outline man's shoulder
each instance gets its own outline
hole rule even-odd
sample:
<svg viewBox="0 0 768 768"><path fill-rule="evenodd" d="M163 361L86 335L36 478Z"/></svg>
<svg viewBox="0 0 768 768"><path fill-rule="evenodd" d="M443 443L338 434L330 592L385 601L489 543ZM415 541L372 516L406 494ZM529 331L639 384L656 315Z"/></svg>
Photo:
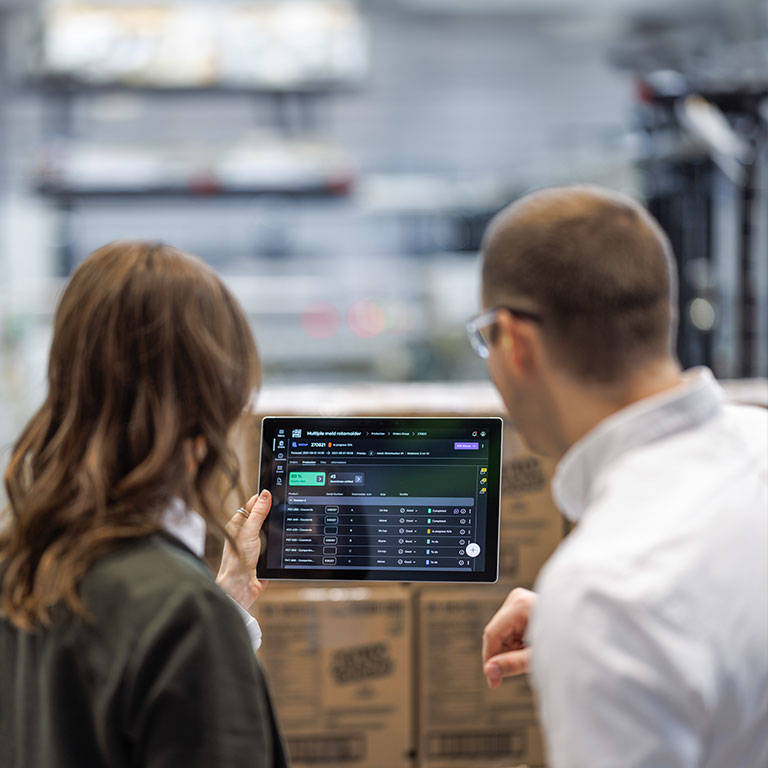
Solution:
<svg viewBox="0 0 768 768"><path fill-rule="evenodd" d="M568 586L567 592L572 595L582 591L594 590L595 586L599 587L618 575L618 569L609 552L593 547L591 542L584 540L583 531L577 528L565 539L540 571L536 586L536 592L545 598L549 593L559 595L564 586Z"/></svg>
<svg viewBox="0 0 768 768"><path fill-rule="evenodd" d="M582 609L584 602L613 613L635 612L669 618L673 624L679 620L708 634L714 611L759 613L766 598L765 567L766 510L768 503L768 410L745 406L726 406L721 415L702 431L691 430L624 455L599 477L590 505L580 522L542 569L537 586L544 606L555 606L555 610ZM728 609L717 605L727 600Z"/></svg>
<svg viewBox="0 0 768 768"><path fill-rule="evenodd" d="M737 404L727 404L724 409L724 419L736 437L741 439L747 452L754 455L763 462L768 464L768 409L763 407Z"/></svg>
<svg viewBox="0 0 768 768"><path fill-rule="evenodd" d="M627 452L609 465L595 480L593 497L586 518L601 519L609 527L608 518L619 519L629 534L636 531L638 548L651 535L681 536L684 532L701 536L721 525L723 510L730 510L743 499L764 493L768 471L768 410L759 407L727 404L718 415L693 428L679 431Z"/></svg>
<svg viewBox="0 0 768 768"><path fill-rule="evenodd" d="M727 402L724 406L724 412L730 417L736 419L743 420L747 422L768 424L768 408L757 405L746 404L733 402Z"/></svg>
<svg viewBox="0 0 768 768"><path fill-rule="evenodd" d="M546 564L540 573L535 589L539 595L531 639L535 643L544 639L558 647L564 641L574 646L573 653L590 655L590 638L602 637L601 642L607 646L618 641L621 633L629 633L635 638L653 636L655 632L676 634L687 642L689 630L694 631L701 625L698 596L686 577L681 582L667 566L656 569L650 561L644 563L638 558L627 559L622 552L615 556L610 552L602 555L592 546L582 547L574 540L559 550ZM572 636L573 631L583 631L577 644Z"/></svg>
<svg viewBox="0 0 768 768"><path fill-rule="evenodd" d="M562 542L540 571L536 588L543 603L558 606L557 610L564 610L566 602L576 613L586 603L600 604L604 608L623 612L641 606L648 609L657 604L663 606L670 594L687 588L688 575L684 576L669 562L689 559L687 547L673 546L674 534L667 536L663 531L647 529L631 515L626 516L626 504L617 504L615 499L606 499L597 508L588 510L584 520ZM637 509L636 514L642 516L645 510ZM684 571L688 564L681 564Z"/></svg>
<svg viewBox="0 0 768 768"><path fill-rule="evenodd" d="M611 584L625 583L628 575L626 564L617 559L614 551L587 535L581 523L559 546L540 571L535 588L538 595L541 608L560 615L566 608L577 612L585 600L609 598Z"/></svg>
<svg viewBox="0 0 768 768"><path fill-rule="evenodd" d="M663 475L666 471L684 481L685 476L676 469L683 465L704 467L709 464L724 469L735 466L743 466L756 459L768 463L768 410L761 407L737 404L725 404L717 416L690 428L677 431L626 453L612 468L630 471L636 468L653 466L654 470ZM713 478L723 473L715 472Z"/></svg>

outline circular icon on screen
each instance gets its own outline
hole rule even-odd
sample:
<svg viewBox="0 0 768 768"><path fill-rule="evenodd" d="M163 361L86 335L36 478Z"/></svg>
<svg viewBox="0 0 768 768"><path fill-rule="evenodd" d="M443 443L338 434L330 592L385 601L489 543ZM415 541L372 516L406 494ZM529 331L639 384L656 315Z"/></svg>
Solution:
<svg viewBox="0 0 768 768"><path fill-rule="evenodd" d="M472 542L466 546L466 553L469 557L473 557L473 558L478 556L481 550L480 546L476 542Z"/></svg>

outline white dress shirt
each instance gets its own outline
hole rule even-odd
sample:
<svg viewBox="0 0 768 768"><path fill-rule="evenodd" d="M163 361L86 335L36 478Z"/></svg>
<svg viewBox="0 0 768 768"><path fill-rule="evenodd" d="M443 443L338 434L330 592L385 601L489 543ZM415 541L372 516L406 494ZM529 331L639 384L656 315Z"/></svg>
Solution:
<svg viewBox="0 0 768 768"><path fill-rule="evenodd" d="M542 570L536 587L540 597L531 620L532 671L552 768L766 768L768 764L768 410L725 404L722 390L707 369L693 369L682 386L634 404L603 421L564 455L553 480L554 497L566 516L579 523Z"/></svg>
<svg viewBox="0 0 768 768"><path fill-rule="evenodd" d="M161 517L161 524L166 531L177 538L199 557L203 557L205 550L206 524L203 518L195 511L186 507L180 499L175 499ZM262 641L262 632L257 620L239 604L233 600L244 620L254 651L258 650Z"/></svg>

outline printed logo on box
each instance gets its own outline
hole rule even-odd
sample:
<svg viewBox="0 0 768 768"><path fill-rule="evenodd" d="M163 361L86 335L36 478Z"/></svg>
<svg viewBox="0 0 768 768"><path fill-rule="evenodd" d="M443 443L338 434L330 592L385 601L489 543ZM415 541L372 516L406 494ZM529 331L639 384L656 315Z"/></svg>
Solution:
<svg viewBox="0 0 768 768"><path fill-rule="evenodd" d="M541 463L536 457L527 457L506 463L503 470L503 494L527 493L543 490L547 487L547 480Z"/></svg>
<svg viewBox="0 0 768 768"><path fill-rule="evenodd" d="M333 655L331 661L331 672L335 681L340 684L376 679L390 675L394 668L394 662L386 643L379 642L350 648L346 648L336 651Z"/></svg>

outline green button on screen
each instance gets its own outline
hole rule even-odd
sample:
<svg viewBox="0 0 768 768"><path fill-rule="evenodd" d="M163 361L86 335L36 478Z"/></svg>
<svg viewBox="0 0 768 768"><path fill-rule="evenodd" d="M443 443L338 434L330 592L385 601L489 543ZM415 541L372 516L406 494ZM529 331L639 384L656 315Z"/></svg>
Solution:
<svg viewBox="0 0 768 768"><path fill-rule="evenodd" d="M325 485L326 472L289 472L289 485L294 486L321 486Z"/></svg>

